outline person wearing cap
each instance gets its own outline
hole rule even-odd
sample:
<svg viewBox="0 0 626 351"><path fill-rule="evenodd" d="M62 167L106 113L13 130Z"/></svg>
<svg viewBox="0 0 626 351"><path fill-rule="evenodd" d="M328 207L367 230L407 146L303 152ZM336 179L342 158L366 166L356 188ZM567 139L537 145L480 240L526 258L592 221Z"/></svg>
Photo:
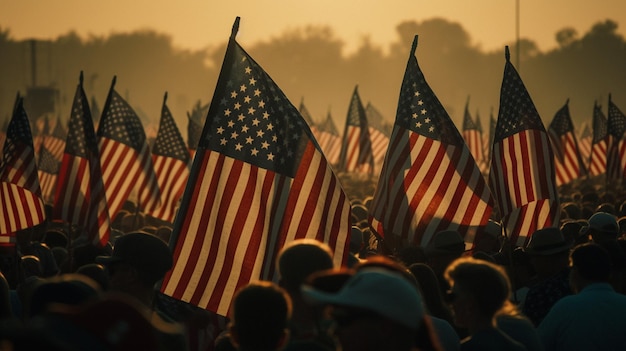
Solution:
<svg viewBox="0 0 626 351"><path fill-rule="evenodd" d="M109 291L122 293L135 299L151 316L151 322L157 325L164 325L166 330L172 330L160 334L163 349L172 350L176 349L188 350L188 345L181 325L173 321L155 306L154 299L156 292L156 285L172 267L173 263L172 255L167 244L154 235L142 232L132 232L119 237L116 241L110 256L96 256L96 262L105 266L109 276Z"/></svg>
<svg viewBox="0 0 626 351"><path fill-rule="evenodd" d="M611 264L608 252L598 244L592 243L586 243L575 247L571 255L571 273L570 278L571 284L576 294L565 297L556 303L538 327L538 331L546 351L559 350L626 350L626 296L615 292L609 282L611 271Z"/></svg>
<svg viewBox="0 0 626 351"><path fill-rule="evenodd" d="M611 257L612 267L611 283L616 291L622 293L626 293L626 253L618 241L620 234L620 230L617 217L609 213L603 212L597 212L590 217L588 221L588 225L580 229L581 235L587 236L591 241L600 245L606 249Z"/></svg>
<svg viewBox="0 0 626 351"><path fill-rule="evenodd" d="M532 235L525 251L536 274L533 282L529 282L529 288L523 303L522 312L537 326L556 302L560 299L572 293L569 283L569 251L571 247L571 243L565 239L560 230L554 227L548 227L535 231Z"/></svg>
<svg viewBox="0 0 626 351"><path fill-rule="evenodd" d="M425 314L420 295L415 287L399 274L395 273L383 268L372 267L358 271L346 281L338 292L332 293L319 290L307 285L302 288L303 295L312 303L332 306L331 315L335 325L334 334L337 338L343 351L378 351L387 350L408 351L414 349L416 334L423 320Z"/></svg>
<svg viewBox="0 0 626 351"><path fill-rule="evenodd" d="M463 257L454 261L445 271L445 277L451 287L447 295L448 299L453 311L455 324L459 327L467 329L469 336L461 341L461 351L479 350L484 351L495 351L506 350L513 351L526 349L523 345L513 339L497 327L495 318L498 312L506 307L511 291L510 282L503 268L493 263L471 257Z"/></svg>

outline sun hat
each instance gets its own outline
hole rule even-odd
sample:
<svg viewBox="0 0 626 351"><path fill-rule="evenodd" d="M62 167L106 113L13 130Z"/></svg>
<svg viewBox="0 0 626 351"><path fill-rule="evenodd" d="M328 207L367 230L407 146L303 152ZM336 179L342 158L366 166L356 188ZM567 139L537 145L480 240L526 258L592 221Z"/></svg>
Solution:
<svg viewBox="0 0 626 351"><path fill-rule="evenodd" d="M313 303L318 303L368 310L413 330L417 330L425 314L421 296L413 285L400 275L381 268L368 268L359 271L349 278L340 290L336 293L331 293L319 290L309 285L302 286L302 293L307 300Z"/></svg>
<svg viewBox="0 0 626 351"><path fill-rule="evenodd" d="M537 230L533 233L525 249L525 252L530 255L537 256L546 256L563 252L569 250L571 246L571 242L567 241L560 230L555 227L548 227Z"/></svg>

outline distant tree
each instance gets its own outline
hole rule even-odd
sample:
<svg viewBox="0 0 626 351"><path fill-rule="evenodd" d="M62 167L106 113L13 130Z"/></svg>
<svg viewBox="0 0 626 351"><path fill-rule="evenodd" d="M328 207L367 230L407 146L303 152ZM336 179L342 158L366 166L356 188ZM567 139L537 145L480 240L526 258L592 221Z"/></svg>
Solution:
<svg viewBox="0 0 626 351"><path fill-rule="evenodd" d="M555 34L555 38L560 48L561 47L562 48L572 44L574 42L578 39L578 34L576 30L571 27L567 27L560 30Z"/></svg>

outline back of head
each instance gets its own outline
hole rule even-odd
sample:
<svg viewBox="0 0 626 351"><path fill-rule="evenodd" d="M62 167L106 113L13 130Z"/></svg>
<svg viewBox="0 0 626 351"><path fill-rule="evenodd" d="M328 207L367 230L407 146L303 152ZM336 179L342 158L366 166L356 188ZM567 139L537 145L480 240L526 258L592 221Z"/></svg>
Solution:
<svg viewBox="0 0 626 351"><path fill-rule="evenodd" d="M458 286L458 289L472 296L476 302L481 312L484 316L493 316L503 307L509 296L511 291L511 285L507 275L503 268L495 264L470 257L464 257L456 260L446 269L445 277L449 282L451 286Z"/></svg>
<svg viewBox="0 0 626 351"><path fill-rule="evenodd" d="M600 245L593 243L586 243L575 247L571 254L571 259L572 269L575 269L582 278L588 281L607 282L609 279L611 272L611 261L609 253Z"/></svg>
<svg viewBox="0 0 626 351"><path fill-rule="evenodd" d="M127 264L134 268L140 273L140 277L146 285L154 285L158 280L162 279L167 271L171 269L173 262L172 254L167 244L159 238L151 234L140 232L134 232L123 235L117 239L111 256L100 256L96 258L96 262L106 266L111 264L122 263Z"/></svg>
<svg viewBox="0 0 626 351"><path fill-rule="evenodd" d="M271 282L260 281L251 283L241 289L235 294L231 311L231 335L242 350L254 349L259 350L272 350L278 348L284 340L288 321L291 314L291 300L285 291Z"/></svg>
<svg viewBox="0 0 626 351"><path fill-rule="evenodd" d="M588 221L588 226L584 227L582 230L584 234L589 234L594 242L613 241L617 240L619 233L619 227L616 216L607 212L597 212L590 217Z"/></svg>
<svg viewBox="0 0 626 351"><path fill-rule="evenodd" d="M300 239L291 242L284 247L278 256L277 265L280 277L280 284L291 293L299 291L300 286L306 279L310 275L315 272L330 269L334 267L333 258L333 254L330 248L327 244L311 239Z"/></svg>

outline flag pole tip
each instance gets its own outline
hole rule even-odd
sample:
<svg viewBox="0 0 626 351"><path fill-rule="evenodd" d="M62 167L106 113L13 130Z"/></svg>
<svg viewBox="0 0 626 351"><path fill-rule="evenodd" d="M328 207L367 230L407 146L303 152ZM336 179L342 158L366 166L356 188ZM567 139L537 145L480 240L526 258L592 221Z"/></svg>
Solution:
<svg viewBox="0 0 626 351"><path fill-rule="evenodd" d="M238 32L239 28L240 21L240 17L238 16L237 16L234 22L231 33L231 39L234 39L236 36Z"/></svg>
<svg viewBox="0 0 626 351"><path fill-rule="evenodd" d="M79 84L82 86L83 85L84 77L82 69L80 72L79 79Z"/></svg>
<svg viewBox="0 0 626 351"><path fill-rule="evenodd" d="M418 35L415 35L412 44L411 48L411 52L414 56L417 47L418 41Z"/></svg>
<svg viewBox="0 0 626 351"><path fill-rule="evenodd" d="M167 100L168 96L168 92L166 91L165 90L164 97L164 104Z"/></svg>
<svg viewBox="0 0 626 351"><path fill-rule="evenodd" d="M510 55L509 46L507 46L509 45L505 46L505 58L507 62L510 62Z"/></svg>

